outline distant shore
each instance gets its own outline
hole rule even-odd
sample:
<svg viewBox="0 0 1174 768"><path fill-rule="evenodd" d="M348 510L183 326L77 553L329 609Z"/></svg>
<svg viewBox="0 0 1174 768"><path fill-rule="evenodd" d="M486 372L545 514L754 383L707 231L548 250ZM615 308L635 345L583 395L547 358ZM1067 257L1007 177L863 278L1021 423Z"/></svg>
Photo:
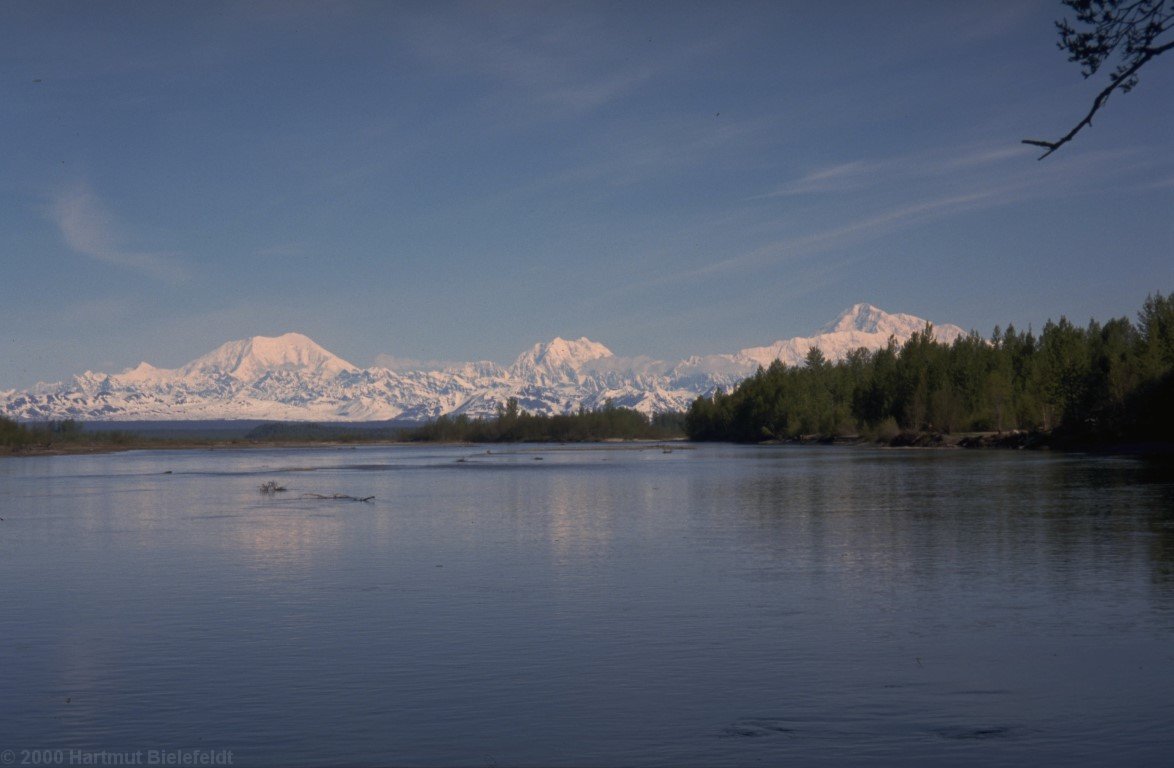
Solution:
<svg viewBox="0 0 1174 768"><path fill-rule="evenodd" d="M889 439L878 440L855 435L806 435L796 439L763 441L760 445L795 445L952 450L1043 450L1120 455L1174 456L1174 441L1093 442L1068 440L1046 433L1019 431L995 432L946 433L930 432L903 432ZM573 444L605 443L611 445L697 444L682 438L608 438L586 441L510 441L487 443L452 440L429 441L384 439L330 440L169 439L148 438L133 438L116 443L107 441L54 443L0 449L0 458L15 458L104 454L143 450L192 451L339 448L366 446L511 445L526 442L542 444Z"/></svg>
<svg viewBox="0 0 1174 768"><path fill-rule="evenodd" d="M807 435L796 439L764 441L764 444L786 444L863 446L887 448L987 450L1053 450L1066 452L1123 455L1149 455L1174 456L1174 440L1093 440L1070 437L1058 433L1020 430L950 433L922 431L903 431L891 437L877 439L854 435Z"/></svg>
<svg viewBox="0 0 1174 768"><path fill-rule="evenodd" d="M360 445L402 445L419 444L392 440L349 441L278 441L220 440L160 440L145 439L119 443L70 443L28 446L12 449L0 447L0 457L25 457L79 455L117 453L142 450L184 450L188 451L203 450L252 450L282 448L356 447Z"/></svg>

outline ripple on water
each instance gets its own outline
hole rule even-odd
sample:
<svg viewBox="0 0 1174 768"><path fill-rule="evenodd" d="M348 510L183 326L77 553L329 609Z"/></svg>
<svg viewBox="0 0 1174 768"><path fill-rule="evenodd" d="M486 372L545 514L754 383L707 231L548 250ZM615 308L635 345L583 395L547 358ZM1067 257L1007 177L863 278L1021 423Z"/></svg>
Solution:
<svg viewBox="0 0 1174 768"><path fill-rule="evenodd" d="M969 740L984 740L1008 738L1014 736L1014 729L1008 726L984 726L976 727L965 726L961 727L950 727L937 730L936 734L943 739L964 741Z"/></svg>
<svg viewBox="0 0 1174 768"><path fill-rule="evenodd" d="M773 718L743 718L732 723L724 728L720 734L724 737L732 737L753 738L784 735L793 736L796 730L788 720Z"/></svg>

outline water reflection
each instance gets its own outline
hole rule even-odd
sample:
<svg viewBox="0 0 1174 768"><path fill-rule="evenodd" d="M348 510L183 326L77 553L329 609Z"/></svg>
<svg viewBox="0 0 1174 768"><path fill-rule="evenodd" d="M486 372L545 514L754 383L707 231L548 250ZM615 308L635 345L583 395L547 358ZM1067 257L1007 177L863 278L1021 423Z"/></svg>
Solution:
<svg viewBox="0 0 1174 768"><path fill-rule="evenodd" d="M591 477L560 474L552 478L549 485L549 529L550 545L556 562L564 565L575 559L606 557L608 547L613 535L613 516L619 514L633 514L631 500L625 498L622 502L614 497L612 488L593 482Z"/></svg>
<svg viewBox="0 0 1174 768"><path fill-rule="evenodd" d="M338 513L324 512L311 512L305 509L283 507L272 510L249 509L245 516L228 526L228 535L232 546L248 556L248 561L256 566L269 569L287 568L320 554L330 558L341 547L341 538L346 525Z"/></svg>
<svg viewBox="0 0 1174 768"><path fill-rule="evenodd" d="M0 524L0 691L0 742L84 748L172 747L197 741L240 749L243 764L472 764L491 753L500 764L784 764L789 762L1008 763L1029 755L1041 762L1158 762L1157 735L1174 715L1172 513L1170 476L1131 460L1029 454L711 447L671 452L553 450L539 445L496 456L466 447L224 454L144 454L0 467L6 522ZM297 498L307 492L374 495L369 504ZM265 497L256 489L272 478L291 490Z"/></svg>
<svg viewBox="0 0 1174 768"><path fill-rule="evenodd" d="M758 564L772 573L801 562L811 578L850 578L894 585L971 579L1048 584L1056 598L1076 591L1102 591L1132 580L1168 581L1171 568L1172 484L1133 460L996 454L981 455L848 450L829 456L818 451L779 449L769 461L758 461L753 472L692 478L690 496L704 501L715 514L749 514L755 526L744 530L747 544L770 557ZM1155 592L1156 599L1170 600L1170 591Z"/></svg>

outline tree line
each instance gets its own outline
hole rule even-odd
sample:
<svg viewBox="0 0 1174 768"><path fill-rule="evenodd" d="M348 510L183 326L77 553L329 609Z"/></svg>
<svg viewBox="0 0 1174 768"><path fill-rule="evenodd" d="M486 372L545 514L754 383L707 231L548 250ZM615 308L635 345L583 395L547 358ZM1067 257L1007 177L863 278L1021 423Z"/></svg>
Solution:
<svg viewBox="0 0 1174 768"><path fill-rule="evenodd" d="M276 422L259 425L232 443L281 442L315 443L320 442L361 443L401 441L424 442L578 442L611 439L671 439L684 437L684 413L666 413L649 416L634 410L608 404L597 410L581 409L575 414L549 416L522 412L516 398L511 398L489 419L474 419L464 415L444 416L416 427L390 426L383 428L359 428L346 425L293 422ZM214 440L203 438L169 440L120 431L85 431L82 423L72 420L31 423L21 423L0 416L0 449L15 452L77 445L122 447L214 444Z"/></svg>
<svg viewBox="0 0 1174 768"><path fill-rule="evenodd" d="M86 432L82 423L72 419L31 423L21 423L0 415L0 449L11 451L21 451L33 448L49 448L66 445L126 446L136 438L128 433L120 431Z"/></svg>
<svg viewBox="0 0 1174 768"><path fill-rule="evenodd" d="M900 345L893 339L880 351L856 350L839 362L828 361L817 347L810 350L803 365L790 367L776 361L743 381L733 390L696 398L686 413L645 414L610 404L598 410L551 416L525 413L513 397L487 420L445 415L416 428L354 431L342 427L299 424L263 425L248 435L247 440L390 440L461 442L570 442L609 439L669 439L684 435L693 440L747 442L851 435L893 442L913 433L1028 432L1047 435L1055 444L1136 441L1170 441L1174 431L1174 297L1158 294L1147 297L1134 322L1124 317L1078 327L1063 317L1044 326L1041 333L996 328L988 340L973 333L948 344L935 341L929 326ZM0 416L0 448L14 451L65 444L127 445L141 438L122 432L87 432L74 420L24 424Z"/></svg>
<svg viewBox="0 0 1174 768"><path fill-rule="evenodd" d="M662 413L650 417L636 410L616 406L610 403L597 410L580 409L576 414L554 415L532 414L521 411L517 398L510 398L504 406L499 406L495 416L485 419L474 419L465 415L441 416L425 425L404 432L402 438L413 441L444 442L578 442L608 439L669 439L683 437L683 413Z"/></svg>
<svg viewBox="0 0 1174 768"><path fill-rule="evenodd" d="M892 338L887 347L874 351L859 349L837 363L828 362L816 347L810 351L803 366L786 366L777 361L740 383L731 393L719 391L694 401L686 414L685 429L690 439L747 442L801 438L808 435L858 435L890 441L903 432L940 432L1026 430L1047 433L1058 441L1103 442L1138 440L1170 440L1174 423L1174 297L1148 296L1134 323L1124 317L1078 327L1063 317L1057 322L1048 321L1039 336L1013 328L995 329L989 341L974 333L948 344L935 341L929 326L900 345Z"/></svg>

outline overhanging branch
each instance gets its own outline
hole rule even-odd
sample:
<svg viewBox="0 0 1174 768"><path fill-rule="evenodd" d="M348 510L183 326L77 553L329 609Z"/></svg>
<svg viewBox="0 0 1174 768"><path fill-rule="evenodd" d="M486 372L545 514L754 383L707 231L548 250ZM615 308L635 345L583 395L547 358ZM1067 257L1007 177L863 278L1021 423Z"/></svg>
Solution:
<svg viewBox="0 0 1174 768"><path fill-rule="evenodd" d="M1168 50L1174 48L1174 40L1159 47L1143 49L1135 62L1127 69L1114 75L1110 84L1098 94L1094 100L1091 108L1082 120L1065 135L1056 141L1036 140L1022 140L1022 143L1045 148L1046 152L1037 159L1042 160L1070 141L1085 127L1091 125L1093 116L1098 112L1113 92L1127 83L1145 63Z"/></svg>

